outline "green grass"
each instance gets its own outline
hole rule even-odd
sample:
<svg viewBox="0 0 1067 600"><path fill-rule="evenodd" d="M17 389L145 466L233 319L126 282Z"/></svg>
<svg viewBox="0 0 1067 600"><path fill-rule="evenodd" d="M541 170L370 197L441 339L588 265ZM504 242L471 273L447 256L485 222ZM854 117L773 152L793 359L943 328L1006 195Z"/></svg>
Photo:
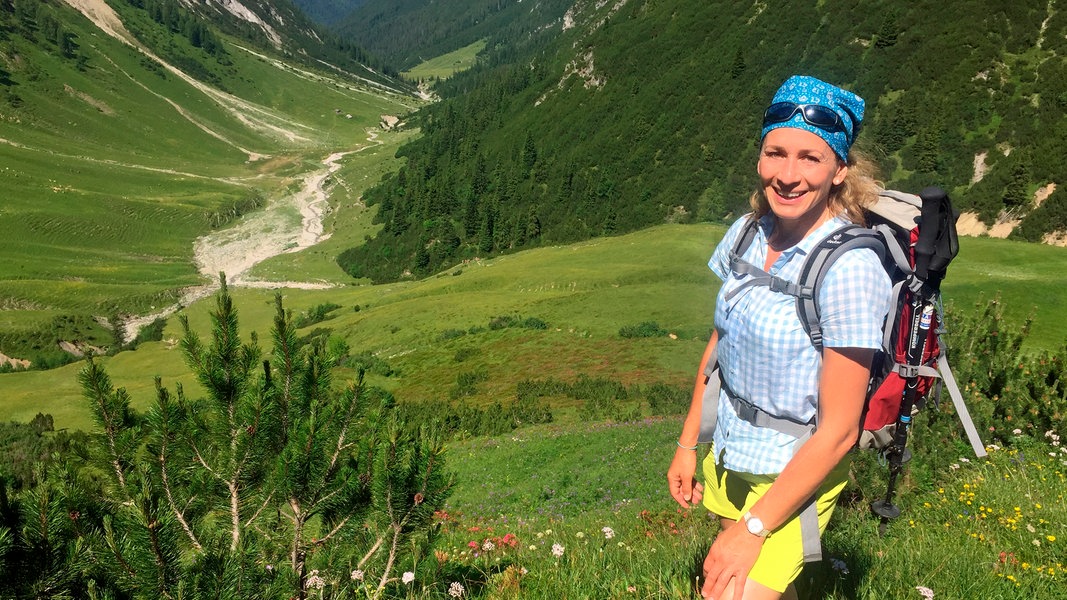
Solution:
<svg viewBox="0 0 1067 600"><path fill-rule="evenodd" d="M1067 343L1067 323L1062 317L1067 311L1067 297L1062 292L1067 286L1067 248L1058 248L1037 244L987 238L962 237L960 241L961 250L958 257L950 266L942 288L944 298L958 307L968 309L979 298L990 299L999 293L1007 318L1019 322L1032 315L1034 322L1027 345L1032 348L1051 348Z"/></svg>
<svg viewBox="0 0 1067 600"><path fill-rule="evenodd" d="M177 302L182 287L202 282L192 261L194 240L217 226L216 213L253 202L266 203L285 194L332 152L355 150L369 157L337 176L351 196L338 193L334 218L342 218L336 241L315 250L332 252L359 242L372 228L364 217L349 225L361 192L397 161L386 161L406 134L385 136L368 149L366 139L383 114L404 114L416 105L415 99L347 78L281 63L228 43L229 65L214 67L226 93L212 96L78 18L70 21L70 34L93 43L79 45L86 59L82 68L12 34L9 44L20 60L8 70L17 102L0 106L0 192L6 200L0 219L0 351L19 358L33 357L33 348L55 318L142 314ZM324 259L321 278L348 281L341 270ZM309 263L303 259L288 267L295 272ZM294 273L290 280L308 277Z"/></svg>
<svg viewBox="0 0 1067 600"><path fill-rule="evenodd" d="M481 405L512 396L521 379L548 377L571 380L580 374L615 379L627 384L689 385L710 327L715 284L704 263L724 228L711 225L665 225L623 236L603 238L569 246L543 248L485 261L474 261L425 280L382 285L349 285L327 290L284 290L286 306L298 314L326 301L343 307L315 327L327 328L347 341L354 352L369 352L387 362L398 373L389 377L371 376L371 382L393 391L400 401L446 401L460 371L485 371L488 376L465 401ZM1020 317L1035 309L1034 298L1046 298L1036 309L1034 349L1051 347L1067 338L1067 324L1060 318L1065 300L1059 296L1067 269L1067 249L986 239L964 239L963 250L944 284L945 297L964 308L999 291L1005 304ZM0 374L0 385L5 391L4 416L25 421L41 410L65 414L71 421L56 416L58 426L85 427L88 419L73 382L77 364L45 373ZM160 342L106 360L116 383L130 388L136 405L145 406L151 397L151 376L163 373L168 384L185 372L177 351L170 349L179 332L173 319ZM244 331L267 335L272 315L272 290L234 289ZM546 330L488 329L489 319L503 315L539 318L549 324ZM621 338L619 329L652 320L676 337ZM193 327L207 335L209 301L185 308ZM298 252L285 260L308 260L307 272L330 267L329 255L314 255L298 259ZM440 339L447 329L471 332L453 339Z"/></svg>
<svg viewBox="0 0 1067 600"><path fill-rule="evenodd" d="M438 79L445 79L456 73L467 69L474 65L478 55L486 46L487 40L483 39L465 47L441 56L430 59L402 73L403 77L409 80L418 81Z"/></svg>
<svg viewBox="0 0 1067 600"><path fill-rule="evenodd" d="M689 587L717 526L700 507L684 512L667 496L664 478L681 418L624 423L578 423L527 428L506 436L460 442L449 447L449 462L458 474L458 484L442 519L444 536L439 548L445 587L454 579L483 598L696 598ZM898 498L904 516L891 523L884 538L877 534L878 523L858 496L878 496L882 490L848 489L824 540L824 562L808 565L797 584L804 598L920 599L916 586L932 588L937 598L1056 598L1067 576L1067 503L1064 498L1067 453L1053 440L1016 440L1021 449L994 450L986 461L957 462L958 469L942 472L932 488L904 488ZM553 544L564 546L563 555L557 558L551 551Z"/></svg>

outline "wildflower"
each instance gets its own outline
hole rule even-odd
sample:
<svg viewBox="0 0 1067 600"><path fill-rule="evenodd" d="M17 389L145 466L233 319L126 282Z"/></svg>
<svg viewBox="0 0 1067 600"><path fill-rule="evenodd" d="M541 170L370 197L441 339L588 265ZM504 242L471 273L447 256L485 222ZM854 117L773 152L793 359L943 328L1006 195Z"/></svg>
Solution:
<svg viewBox="0 0 1067 600"><path fill-rule="evenodd" d="M950 465L950 469L952 470L956 470L960 468L960 465L955 463L954 463Z"/></svg>
<svg viewBox="0 0 1067 600"><path fill-rule="evenodd" d="M932 589L922 586L916 586L915 590L916 589L925 599L930 600L934 598L934 593Z"/></svg>
<svg viewBox="0 0 1067 600"><path fill-rule="evenodd" d="M627 592L632 593L636 593L636 586L632 585L628 585L627 588Z"/></svg>
<svg viewBox="0 0 1067 600"><path fill-rule="evenodd" d="M537 550L537 546L532 544L529 546L529 550Z"/></svg>
<svg viewBox="0 0 1067 600"><path fill-rule="evenodd" d="M495 544L490 540L486 540L482 545L482 550L486 552L487 552L491 551L495 549Z"/></svg>
<svg viewBox="0 0 1067 600"><path fill-rule="evenodd" d="M1055 542L1056 540L1056 536L1052 535L1047 535L1046 537L1047 541L1051 542Z"/></svg>
<svg viewBox="0 0 1067 600"><path fill-rule="evenodd" d="M267 564L266 567L265 567L268 572L272 572L274 568L275 567L271 564Z"/></svg>
<svg viewBox="0 0 1067 600"><path fill-rule="evenodd" d="M1020 431L1022 430L1017 428L1012 430L1013 435L1021 435L1022 431Z"/></svg>
<svg viewBox="0 0 1067 600"><path fill-rule="evenodd" d="M324 588L325 584L325 580L318 574L318 570L312 570L309 575L305 583L305 589L315 589L320 590Z"/></svg>
<svg viewBox="0 0 1067 600"><path fill-rule="evenodd" d="M462 597L465 591L464 587L461 583L457 582L452 582L449 587L448 592L449 595L454 598L458 598Z"/></svg>
<svg viewBox="0 0 1067 600"><path fill-rule="evenodd" d="M551 550L553 555L557 557L562 557L566 548L560 544L557 543L553 545Z"/></svg>
<svg viewBox="0 0 1067 600"><path fill-rule="evenodd" d="M575 535L576 538L580 539L584 538L585 535L584 532L578 531Z"/></svg>
<svg viewBox="0 0 1067 600"><path fill-rule="evenodd" d="M405 584L410 584L414 582L415 576L413 572L408 571L403 573L402 578L402 582Z"/></svg>
<svg viewBox="0 0 1067 600"><path fill-rule="evenodd" d="M614 530L610 527L605 526L601 529L606 539L612 539L615 535Z"/></svg>
<svg viewBox="0 0 1067 600"><path fill-rule="evenodd" d="M354 581L364 581L364 571L360 569L356 569L351 572L351 579Z"/></svg>

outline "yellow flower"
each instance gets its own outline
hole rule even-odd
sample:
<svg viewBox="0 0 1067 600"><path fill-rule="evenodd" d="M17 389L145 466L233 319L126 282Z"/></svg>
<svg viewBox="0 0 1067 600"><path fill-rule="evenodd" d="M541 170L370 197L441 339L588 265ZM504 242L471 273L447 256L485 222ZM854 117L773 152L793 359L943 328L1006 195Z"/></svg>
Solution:
<svg viewBox="0 0 1067 600"><path fill-rule="evenodd" d="M1056 536L1052 535L1047 535L1046 538L1049 542L1055 542L1056 540Z"/></svg>

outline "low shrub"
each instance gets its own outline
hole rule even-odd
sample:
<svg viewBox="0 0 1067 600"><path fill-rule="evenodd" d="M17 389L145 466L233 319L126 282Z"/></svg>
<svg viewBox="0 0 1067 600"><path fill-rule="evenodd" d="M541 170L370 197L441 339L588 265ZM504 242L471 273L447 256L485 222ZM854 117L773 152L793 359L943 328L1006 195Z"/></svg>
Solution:
<svg viewBox="0 0 1067 600"><path fill-rule="evenodd" d="M656 322L649 321L633 325L623 326L619 331L619 336L625 338L646 338L666 336L668 332L660 327Z"/></svg>

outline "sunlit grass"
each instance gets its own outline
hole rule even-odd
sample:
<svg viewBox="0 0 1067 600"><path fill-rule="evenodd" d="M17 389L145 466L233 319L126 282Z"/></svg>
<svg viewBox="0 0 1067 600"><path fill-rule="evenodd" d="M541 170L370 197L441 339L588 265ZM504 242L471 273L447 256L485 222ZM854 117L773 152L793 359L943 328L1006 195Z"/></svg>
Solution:
<svg viewBox="0 0 1067 600"><path fill-rule="evenodd" d="M717 527L701 508L683 512L667 497L664 476L679 425L678 419L634 423L569 425L533 428L487 440L470 440L450 447L450 464L457 470L459 483L441 519L443 536L437 559L446 580L458 580L478 598L695 598L691 581ZM898 498L904 513L881 538L865 503L841 503L825 539L823 562L809 565L797 584L804 598L921 599L919 587L931 589L937 598L1058 598L1065 581L1067 506L1064 497L1067 454L1058 440L1016 440L1018 447L992 450L988 459L964 461L940 474L934 490L905 490ZM858 490L876 497L882 490Z"/></svg>
<svg viewBox="0 0 1067 600"><path fill-rule="evenodd" d="M401 74L407 79L416 81L447 78L456 73L470 68L475 63L478 54L485 48L487 41L483 39L465 47L438 57L432 58Z"/></svg>

